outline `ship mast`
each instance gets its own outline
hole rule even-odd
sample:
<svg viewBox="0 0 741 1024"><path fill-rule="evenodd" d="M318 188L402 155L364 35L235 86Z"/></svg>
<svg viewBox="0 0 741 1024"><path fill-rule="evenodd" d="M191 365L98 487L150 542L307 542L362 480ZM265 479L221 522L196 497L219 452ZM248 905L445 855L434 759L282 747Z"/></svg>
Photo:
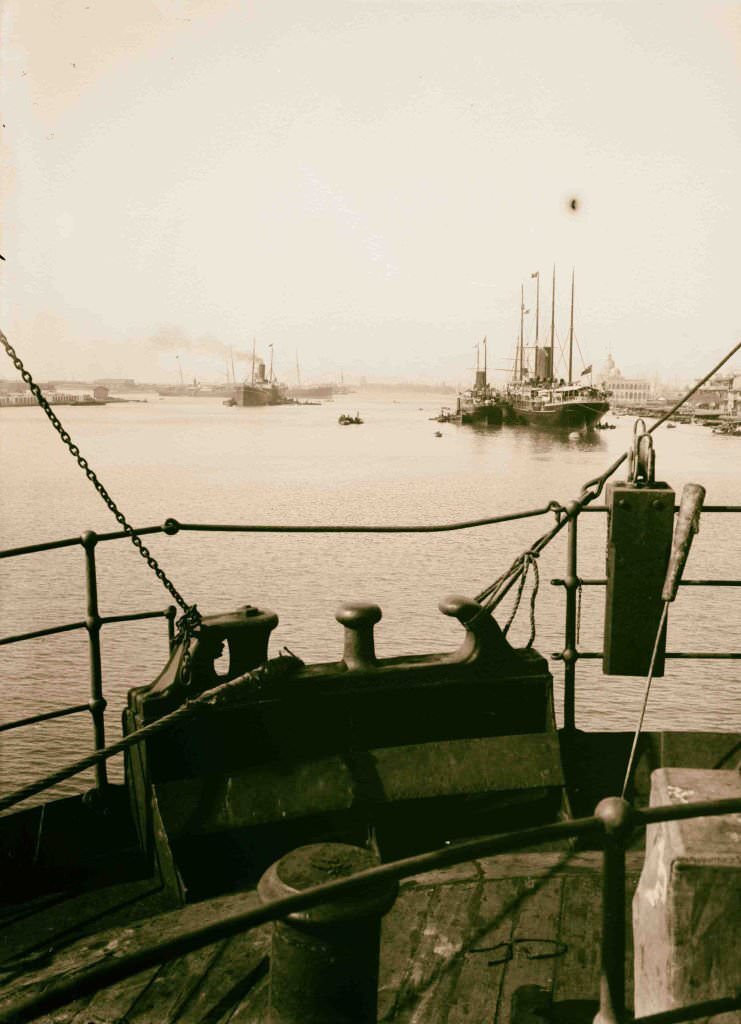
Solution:
<svg viewBox="0 0 741 1024"><path fill-rule="evenodd" d="M552 381L554 377L555 329L555 263L553 267L552 286L552 301L551 316L550 339L549 372L548 376Z"/></svg>
<svg viewBox="0 0 741 1024"><path fill-rule="evenodd" d="M252 363L251 384L254 388L255 382L255 351L256 341L253 335L252 358Z"/></svg>
<svg viewBox="0 0 741 1024"><path fill-rule="evenodd" d="M569 355L568 378L569 385L573 382L573 329L574 307L574 270L572 267L571 292L570 317L569 338Z"/></svg>
<svg viewBox="0 0 741 1024"><path fill-rule="evenodd" d="M536 323L535 344L537 349L539 338L539 270L532 275L536 278Z"/></svg>
<svg viewBox="0 0 741 1024"><path fill-rule="evenodd" d="M483 372L484 372L483 381L485 388L487 384L487 340L486 335L483 340L484 357Z"/></svg>
<svg viewBox="0 0 741 1024"><path fill-rule="evenodd" d="M521 382L523 375L523 356L524 334L524 315L525 311L524 300L524 285L521 284L521 305L520 328L518 348L519 365L518 369L517 380Z"/></svg>
<svg viewBox="0 0 741 1024"><path fill-rule="evenodd" d="M269 346L270 350L270 361L269 378L269 383L273 384L273 346L272 342Z"/></svg>

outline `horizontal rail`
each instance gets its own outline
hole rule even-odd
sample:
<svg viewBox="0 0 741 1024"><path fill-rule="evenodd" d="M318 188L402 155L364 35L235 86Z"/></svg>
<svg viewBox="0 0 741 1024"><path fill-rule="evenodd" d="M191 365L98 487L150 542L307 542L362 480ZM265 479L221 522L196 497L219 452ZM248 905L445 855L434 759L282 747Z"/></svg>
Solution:
<svg viewBox="0 0 741 1024"><path fill-rule="evenodd" d="M702 514L709 513L741 513L741 505L703 505L702 510ZM583 508L581 512L607 512L609 508L605 505L590 505ZM675 512L679 510L679 505L674 505Z"/></svg>
<svg viewBox="0 0 741 1024"><path fill-rule="evenodd" d="M346 877L327 882L193 929L163 943L153 941L116 959L107 958L92 965L84 975L67 974L54 977L41 992L30 996L21 994L0 1013L0 1022L30 1019L58 1008L73 998L78 998L145 969L254 928L352 893L365 890L372 885L397 881L429 871L562 839L605 834L609 827L608 822L595 816L564 822L558 822L510 833L482 837L376 866ZM634 812L634 823L641 824L700 816L706 817L741 812L741 798L730 800L669 806Z"/></svg>
<svg viewBox="0 0 741 1024"><path fill-rule="evenodd" d="M668 821L683 820L699 817L718 816L737 813L741 811L741 798L737 797L710 801L700 801L634 809L633 814L635 826L640 826Z"/></svg>
<svg viewBox="0 0 741 1024"><path fill-rule="evenodd" d="M81 544L80 538L69 538L62 540L23 546L0 551L0 558L7 558L30 553L42 552Z"/></svg>
<svg viewBox="0 0 741 1024"><path fill-rule="evenodd" d="M58 626L46 628L18 635L0 638L0 646L6 645L32 639L86 628L86 621L79 621Z"/></svg>
<svg viewBox="0 0 741 1024"><path fill-rule="evenodd" d="M49 720L55 719L86 711L90 711L90 707L89 703L85 703L43 713L6 723L0 724L0 732L3 732Z"/></svg>
<svg viewBox="0 0 741 1024"><path fill-rule="evenodd" d="M101 624L107 624L158 618L169 617L168 610L158 610L158 611L118 614L120 615L103 616L99 619Z"/></svg>
<svg viewBox="0 0 741 1024"><path fill-rule="evenodd" d="M139 536L158 533L173 535L180 531L217 532L298 533L428 533L453 531L536 517L560 510L561 505L554 501L544 507L472 520L442 524L394 525L349 525L225 524L209 524L181 523L170 517L162 525L133 529L134 535ZM65 547L84 544L80 536L62 540L18 547L0 551L0 558L7 558ZM125 530L97 534L97 542L123 539L130 536Z"/></svg>
<svg viewBox="0 0 741 1024"><path fill-rule="evenodd" d="M713 579L687 580L683 579L679 581L679 586L706 586L729 587L741 587L741 580ZM579 578L578 583L582 586L606 586L608 580L601 578L591 579ZM551 580L551 584L555 586L566 586L565 580L560 578L555 578Z"/></svg>
<svg viewBox="0 0 741 1024"><path fill-rule="evenodd" d="M180 523L174 519L168 519L161 525L133 529L133 535L140 536L161 533L173 535L181 530L196 532L313 533L420 533L449 532L536 517L552 512L558 512L562 507L559 502L553 501L544 507L472 520L442 524L392 525L343 525L325 524L321 525L255 524L212 524ZM13 557L83 544L81 536L54 541L17 547L0 551L0 559ZM741 505L705 505L702 513L741 513ZM124 539L130 536L124 530L97 534L97 542ZM585 505L579 512L607 512L607 505Z"/></svg>
<svg viewBox="0 0 741 1024"><path fill-rule="evenodd" d="M665 652L664 659L702 660L734 660L741 659L741 652ZM602 659L604 655L603 652L589 652L575 651L572 660L593 660ZM553 660L563 660L563 652L554 652L551 656Z"/></svg>
<svg viewBox="0 0 741 1024"><path fill-rule="evenodd" d="M88 624L85 620L7 637L0 639L0 646L7 645L46 636L87 628ZM98 624L106 624L157 618L169 617L168 610L159 610L150 612L126 613L117 615L99 617Z"/></svg>
<svg viewBox="0 0 741 1024"><path fill-rule="evenodd" d="M690 1005L635 1018L631 1024L681 1024L702 1018L707 1019L715 1019L716 1015L724 1014L733 1010L741 1008L741 993L734 996L709 1000Z"/></svg>
<svg viewBox="0 0 741 1024"><path fill-rule="evenodd" d="M559 506L554 504L540 508L478 519L444 524L428 524L388 526L380 525L285 525L257 524L245 525L177 523L177 530L201 532L243 532L278 533L426 533L455 531L540 516L558 510Z"/></svg>

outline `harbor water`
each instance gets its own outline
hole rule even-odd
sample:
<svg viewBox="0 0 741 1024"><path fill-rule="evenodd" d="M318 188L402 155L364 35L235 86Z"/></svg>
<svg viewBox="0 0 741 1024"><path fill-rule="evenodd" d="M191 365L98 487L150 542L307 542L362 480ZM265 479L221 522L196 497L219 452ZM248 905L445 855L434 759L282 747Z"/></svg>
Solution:
<svg viewBox="0 0 741 1024"><path fill-rule="evenodd" d="M515 427L477 428L431 422L451 395L383 393L345 395L318 406L229 409L218 399L149 397L147 402L60 409L60 419L134 527L153 526L172 516L184 523L319 525L415 525L449 523L525 510L577 497L583 483L603 471L631 443L632 419L606 417L617 429L570 436ZM461 627L437 611L438 599L452 592L474 597L554 522L552 514L448 533L412 534L183 533L144 540L185 599L207 614L250 604L275 610L281 618L270 652L286 645L307 662L340 658L343 636L333 613L344 599L373 600L384 610L375 634L378 657L454 649L461 640ZM38 408L0 409L2 549L118 528L114 519ZM85 572L82 548L75 546L0 562L1 637L85 620ZM1 716L5 722L89 700L87 635L83 629L3 647ZM741 730L739 661L668 661L666 675L654 684L645 728ZM679 491L689 481L706 486L706 504L740 504L741 442L694 424L656 432L656 475ZM168 657L166 621L157 619L103 626L102 639L107 739L117 739L126 691L153 680ZM90 717L85 713L0 734L0 787L6 792L91 750ZM741 651L741 589L684 587L669 616L669 651ZM99 544L97 551L100 611L103 616L164 609L172 600L128 540ZM639 716L644 680L602 676L600 661L583 661L577 671L577 725L583 728L631 729ZM741 577L741 515L705 514L685 574L690 579ZM565 574L565 530L540 556L536 648L549 657L563 646L564 591L549 582ZM590 512L580 519L579 576L604 577L606 515ZM581 605L579 649L600 652L605 588L585 587ZM528 641L530 581L509 637L517 645ZM360 411L363 425L339 426L338 415ZM89 776L68 781L59 792L74 792L89 786ZM553 660L558 714L562 697L561 665ZM499 621L508 619L513 591L503 605ZM111 776L121 778L121 765L113 762Z"/></svg>

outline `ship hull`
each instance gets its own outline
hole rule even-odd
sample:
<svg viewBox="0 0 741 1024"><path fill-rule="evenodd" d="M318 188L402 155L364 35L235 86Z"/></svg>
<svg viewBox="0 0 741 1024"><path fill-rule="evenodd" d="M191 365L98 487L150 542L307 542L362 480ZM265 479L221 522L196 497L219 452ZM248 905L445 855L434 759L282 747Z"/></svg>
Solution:
<svg viewBox="0 0 741 1024"><path fill-rule="evenodd" d="M264 406L269 404L270 394L269 390L250 386L242 386L235 389L233 397L237 406L246 407Z"/></svg>
<svg viewBox="0 0 741 1024"><path fill-rule="evenodd" d="M233 396L235 405L242 407L252 407L291 404L292 400L287 398L285 389L276 385L264 386L241 385L234 389Z"/></svg>
<svg viewBox="0 0 741 1024"><path fill-rule="evenodd" d="M499 425L503 422L503 409L501 404L483 404L474 406L461 404L458 414L462 424Z"/></svg>
<svg viewBox="0 0 741 1024"><path fill-rule="evenodd" d="M544 428L566 428L577 429L594 427L609 409L609 403L605 401L561 403L556 406L533 409L512 402L508 409L508 421Z"/></svg>

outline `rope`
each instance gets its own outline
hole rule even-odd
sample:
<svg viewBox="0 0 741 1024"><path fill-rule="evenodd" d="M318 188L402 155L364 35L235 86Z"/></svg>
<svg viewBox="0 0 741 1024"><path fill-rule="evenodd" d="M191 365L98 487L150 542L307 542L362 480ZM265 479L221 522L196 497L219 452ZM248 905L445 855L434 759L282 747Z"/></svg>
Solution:
<svg viewBox="0 0 741 1024"><path fill-rule="evenodd" d="M537 559L538 552L526 551L521 557L523 567L514 604L508 620L502 631L506 636L512 624L519 608L525 584L530 567L532 567L534 582L530 597L530 636L525 648L530 648L534 642L536 633L535 607L540 581Z"/></svg>
<svg viewBox="0 0 741 1024"><path fill-rule="evenodd" d="M4 797L0 798L0 812L33 796L136 745L157 735L173 725L190 717L205 707L221 706L232 701L238 696L251 698L265 691L270 685L291 675L305 664L297 656L287 652L267 661L262 665L231 680L205 691L166 715L118 741Z"/></svg>
<svg viewBox="0 0 741 1024"><path fill-rule="evenodd" d="M639 740L643 725L653 678L654 668L661 636L667 617L669 602L665 600L655 639L644 694L642 706L634 736L626 770L621 796L624 800L632 778Z"/></svg>

